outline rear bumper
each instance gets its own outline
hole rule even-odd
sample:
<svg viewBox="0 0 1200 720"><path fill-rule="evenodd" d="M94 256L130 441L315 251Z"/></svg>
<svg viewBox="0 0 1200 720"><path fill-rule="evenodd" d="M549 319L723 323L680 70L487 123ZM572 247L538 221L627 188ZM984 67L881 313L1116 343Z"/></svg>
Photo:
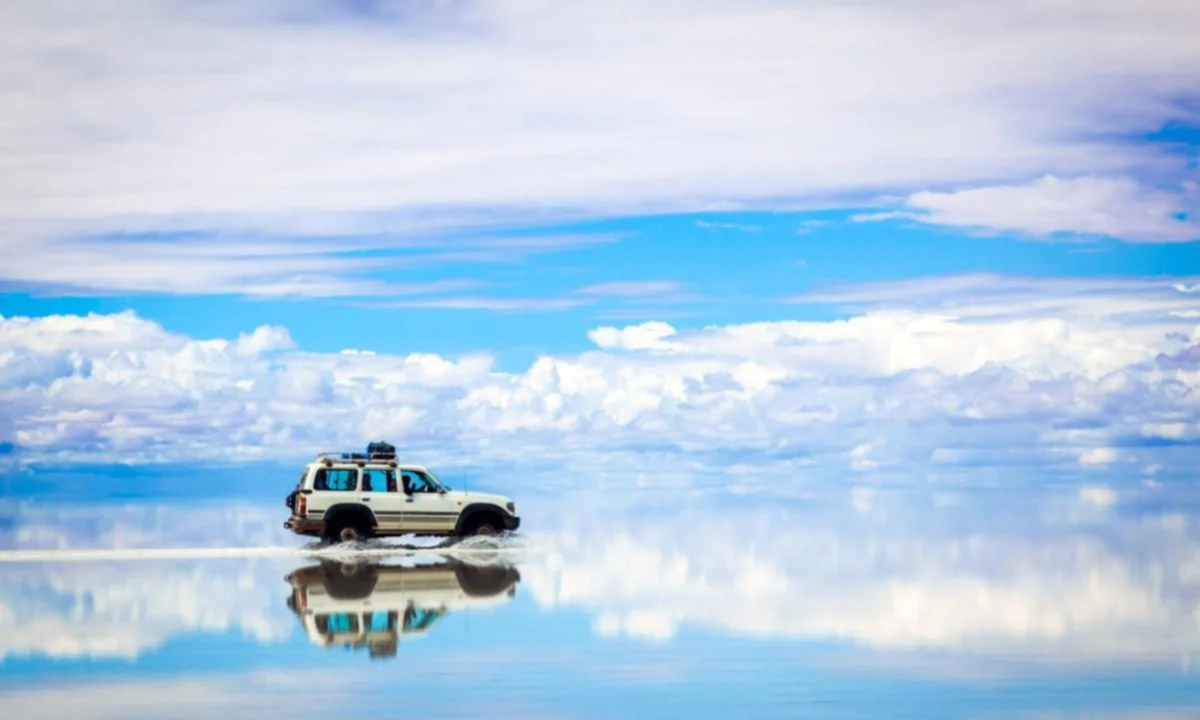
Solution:
<svg viewBox="0 0 1200 720"><path fill-rule="evenodd" d="M520 528L521 520L519 516L506 515L504 518L504 529L508 531L515 531Z"/></svg>
<svg viewBox="0 0 1200 720"><path fill-rule="evenodd" d="M322 536L325 530L325 522L322 520L303 518L292 516L283 523L284 528L300 535Z"/></svg>

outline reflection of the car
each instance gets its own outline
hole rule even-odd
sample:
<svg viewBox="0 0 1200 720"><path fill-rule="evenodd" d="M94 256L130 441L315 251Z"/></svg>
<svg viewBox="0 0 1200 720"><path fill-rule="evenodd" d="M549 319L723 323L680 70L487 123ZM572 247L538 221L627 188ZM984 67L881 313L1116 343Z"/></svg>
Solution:
<svg viewBox="0 0 1200 720"><path fill-rule="evenodd" d="M342 562L329 560L293 571L285 578L293 587L287 602L314 643L324 647L339 645L356 649L367 647L371 657L390 657L396 654L400 637L422 635L448 611L493 605L509 601L515 594L520 575L516 568L508 565L479 565L448 558L435 564L410 566L388 565L373 561Z"/></svg>

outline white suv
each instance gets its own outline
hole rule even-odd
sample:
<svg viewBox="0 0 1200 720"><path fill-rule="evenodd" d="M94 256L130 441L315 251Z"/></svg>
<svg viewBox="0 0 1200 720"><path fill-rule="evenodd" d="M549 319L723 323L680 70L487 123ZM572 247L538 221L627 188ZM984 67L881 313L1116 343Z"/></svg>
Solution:
<svg viewBox="0 0 1200 720"><path fill-rule="evenodd" d="M502 495L454 491L423 466L398 464L390 452L320 453L315 460L305 466L295 490L288 495L285 503L292 511L283 526L297 534L319 537L329 541L348 542L360 541L375 536L395 536L411 534L447 536L487 535L516 530L521 526L512 500Z"/></svg>

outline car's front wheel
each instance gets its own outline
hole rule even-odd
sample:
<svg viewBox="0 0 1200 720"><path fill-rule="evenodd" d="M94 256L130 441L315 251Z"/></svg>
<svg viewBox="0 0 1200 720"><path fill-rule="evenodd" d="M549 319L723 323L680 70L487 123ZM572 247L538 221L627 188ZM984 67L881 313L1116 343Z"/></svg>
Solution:
<svg viewBox="0 0 1200 720"><path fill-rule="evenodd" d="M472 536L493 536L499 534L499 523L490 516L486 515L472 520L468 534Z"/></svg>

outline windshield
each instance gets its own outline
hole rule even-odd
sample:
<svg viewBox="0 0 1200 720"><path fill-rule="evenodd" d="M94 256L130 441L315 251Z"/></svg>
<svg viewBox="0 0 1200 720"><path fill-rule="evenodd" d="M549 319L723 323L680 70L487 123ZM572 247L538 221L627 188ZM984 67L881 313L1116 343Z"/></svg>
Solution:
<svg viewBox="0 0 1200 720"><path fill-rule="evenodd" d="M426 630L436 621L442 616L443 612L432 609L417 609L410 606L405 613L404 628L404 632L408 633L413 632L421 632Z"/></svg>
<svg viewBox="0 0 1200 720"><path fill-rule="evenodd" d="M431 482L447 491L451 491L453 489L430 471L427 471L423 474L428 477Z"/></svg>

